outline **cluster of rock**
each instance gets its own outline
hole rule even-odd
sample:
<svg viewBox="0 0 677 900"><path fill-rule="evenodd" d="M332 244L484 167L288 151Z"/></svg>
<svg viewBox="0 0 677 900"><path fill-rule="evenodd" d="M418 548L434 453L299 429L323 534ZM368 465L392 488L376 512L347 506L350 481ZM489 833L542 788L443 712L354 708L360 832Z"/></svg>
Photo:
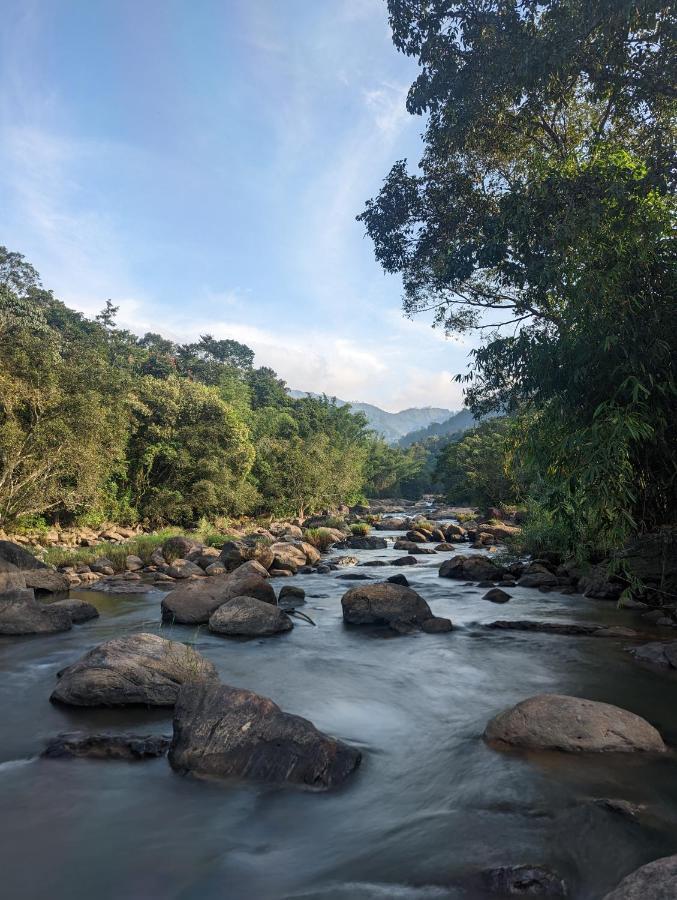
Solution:
<svg viewBox="0 0 677 900"><path fill-rule="evenodd" d="M149 584L165 588L177 582L225 574L245 562L252 560L259 562L273 577L293 575L302 570L309 570L320 561L320 553L315 547L304 541L301 528L288 523L281 523L285 530L277 533L262 529L235 541L228 541L220 548L211 547L191 538L183 536L171 537L153 552L147 564L135 554L126 556L124 572L117 572L113 561L103 556L86 565L61 565L58 572L66 578L69 587L84 585L116 592L145 591ZM345 532L336 531L335 541L345 540Z"/></svg>
<svg viewBox="0 0 677 900"><path fill-rule="evenodd" d="M62 671L50 699L55 703L81 707L174 707L173 736L169 745L169 763L178 773L292 784L316 790L327 790L343 782L360 765L360 751L319 731L309 720L282 711L273 701L249 691L221 684L215 666L191 646L143 633L104 642ZM61 735L47 746L46 756L92 756L97 758L142 759L163 754L169 742L163 737L79 733L75 735Z"/></svg>
<svg viewBox="0 0 677 900"><path fill-rule="evenodd" d="M37 550L52 547L74 548L79 547L92 547L104 543L122 543L142 533L144 529L140 526L129 527L109 524L96 529L85 526L62 527L58 525L26 533L7 534L0 529L0 540L5 540Z"/></svg>
<svg viewBox="0 0 677 900"><path fill-rule="evenodd" d="M72 626L99 616L95 606L84 601L66 598L64 586L58 582L51 582L49 572L38 578L30 578L31 574L43 572L38 568L23 568L1 556L4 548L0 547L0 635L16 635L48 634L69 630ZM4 554L21 563L23 552L34 561L27 552L20 548L21 554L14 552L15 545L10 544L11 551ZM29 586L31 582L42 587ZM54 587L54 592L46 586ZM49 597L48 601L39 598Z"/></svg>

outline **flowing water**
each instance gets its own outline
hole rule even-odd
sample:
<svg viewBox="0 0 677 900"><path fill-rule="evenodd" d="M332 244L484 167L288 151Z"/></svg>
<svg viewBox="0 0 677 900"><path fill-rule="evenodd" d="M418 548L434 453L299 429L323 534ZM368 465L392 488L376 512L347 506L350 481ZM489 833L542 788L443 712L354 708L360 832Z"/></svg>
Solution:
<svg viewBox="0 0 677 900"><path fill-rule="evenodd" d="M0 895L10 900L217 900L277 900L281 898L483 898L470 876L491 866L531 863L554 867L567 879L574 899L597 900L636 866L677 849L677 763L671 753L659 758L542 754L528 758L494 752L480 739L487 720L504 708L539 692L567 693L624 706L654 722L669 744L677 745L676 680L637 665L617 640L484 630L480 624L500 617L637 624L612 604L516 587L510 603L499 607L482 600L485 589L437 577L437 567L450 554L437 554L410 568L361 568L275 581L304 587L314 627L298 621L291 634L242 642L179 626L160 627L160 593L118 597L84 590L72 594L97 604L101 617L57 636L0 639ZM38 758L46 740L59 732L80 729L171 733L171 710L70 710L48 703L56 672L98 642L137 631L150 631L191 643L216 664L223 681L272 697L284 709L307 717L320 728L362 748L363 765L341 790L322 794L247 784L226 784L174 775L165 759L139 763ZM438 615L450 617L458 628L449 634L393 636L368 628L345 628L339 599L354 583L337 576L358 571L379 580L402 571ZM591 801L604 796L648 804L646 823L635 823ZM349 551L363 561L399 557L390 544L387 551Z"/></svg>

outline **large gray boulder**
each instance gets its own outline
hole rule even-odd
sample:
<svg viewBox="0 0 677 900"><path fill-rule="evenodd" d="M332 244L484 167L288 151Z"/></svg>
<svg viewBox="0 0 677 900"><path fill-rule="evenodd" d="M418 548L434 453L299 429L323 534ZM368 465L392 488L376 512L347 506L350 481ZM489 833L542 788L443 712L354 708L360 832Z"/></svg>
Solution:
<svg viewBox="0 0 677 900"><path fill-rule="evenodd" d="M225 778L241 778L265 782L293 784L317 790L327 790L342 783L358 766L361 758L359 751L321 732L308 720L282 711L273 701L249 691L218 684L185 686L180 692L174 715L174 734L169 753L169 763L177 772Z"/></svg>
<svg viewBox="0 0 677 900"><path fill-rule="evenodd" d="M6 560L0 559L0 596L7 593L23 590L27 588L25 577L22 571L14 564Z"/></svg>
<svg viewBox="0 0 677 900"><path fill-rule="evenodd" d="M50 700L75 706L99 707L140 705L165 707L174 705L180 688L184 684L219 680L213 664L192 648L179 642L167 640L153 634L140 633L123 638L112 639L95 647L74 663L57 674L58 682Z"/></svg>
<svg viewBox="0 0 677 900"><path fill-rule="evenodd" d="M667 749L658 731L644 719L631 712L612 705L570 696L551 694L541 694L528 699L501 713L490 721L484 733L485 741L500 748L517 748L529 750L554 750L570 752L623 752L646 751L663 752Z"/></svg>
<svg viewBox="0 0 677 900"><path fill-rule="evenodd" d="M402 624L421 625L424 621L433 618L433 613L425 600L415 591L408 587L390 582L362 585L352 588L341 599L344 621L351 625L385 625Z"/></svg>
<svg viewBox="0 0 677 900"><path fill-rule="evenodd" d="M643 866L623 879L615 889L605 896L604 900L675 900L677 896L677 855L672 855L654 861Z"/></svg>
<svg viewBox="0 0 677 900"><path fill-rule="evenodd" d="M273 565L274 555L266 541L247 539L239 541L230 541L225 543L221 549L220 558L224 566L229 572L248 561L253 560L258 562L267 570Z"/></svg>
<svg viewBox="0 0 677 900"><path fill-rule="evenodd" d="M278 542L270 546L270 550L273 554L273 562L270 568L289 571L294 574L303 566L306 565L307 559L306 554L299 547L287 542Z"/></svg>
<svg viewBox="0 0 677 900"><path fill-rule="evenodd" d="M0 544L0 568L4 563L15 567L24 576L24 583L21 587L31 588L37 591L47 593L63 593L69 591L69 582L65 576L52 567L47 565L21 546L10 541L2 540ZM0 592L6 588L2 588L2 577L0 573Z"/></svg>
<svg viewBox="0 0 677 900"><path fill-rule="evenodd" d="M19 635L48 634L70 630L72 626L72 618L68 611L41 603L35 599L33 590L24 588L8 591L0 595L0 634L7 635Z"/></svg>
<svg viewBox="0 0 677 900"><path fill-rule="evenodd" d="M266 636L292 630L293 625L292 620L283 610L278 607L250 596L240 596L232 599L219 607L212 615L209 620L209 630L215 633L236 636Z"/></svg>
<svg viewBox="0 0 677 900"><path fill-rule="evenodd" d="M243 571L247 566L258 566L258 562L247 563L228 575L216 576L200 581L190 581L175 588L162 600L161 609L163 621L189 625L206 624L214 612L224 603L237 596L247 595L271 604L276 604L275 591L266 578L249 570Z"/></svg>
<svg viewBox="0 0 677 900"><path fill-rule="evenodd" d="M500 579L504 573L503 569L487 556L479 555L457 555L443 562L439 570L439 576L467 581L492 581Z"/></svg>

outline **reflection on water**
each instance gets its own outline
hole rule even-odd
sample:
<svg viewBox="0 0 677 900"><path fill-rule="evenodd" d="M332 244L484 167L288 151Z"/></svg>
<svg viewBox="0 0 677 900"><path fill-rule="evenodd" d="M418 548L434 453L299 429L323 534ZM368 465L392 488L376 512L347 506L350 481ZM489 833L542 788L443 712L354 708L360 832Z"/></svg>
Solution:
<svg viewBox="0 0 677 900"><path fill-rule="evenodd" d="M4 896L17 900L49 897L55 900L170 900L314 898L479 898L467 876L482 867L526 863L552 865L570 880L575 898L596 900L636 865L677 849L677 766L671 753L662 759L501 755L487 748L479 738L488 719L503 708L540 691L568 693L625 706L656 723L669 743L677 744L676 681L637 666L616 641L516 632L486 632L480 623L508 617L632 624L632 616L602 602L513 587L511 603L499 608L480 599L486 590L439 578L436 567L450 554L437 554L404 573L438 615L450 617L458 627L450 634L386 638L376 630L344 628L339 597L353 585L330 575L302 575L275 584L298 584L310 595L304 610L318 623L315 628L298 621L292 633L264 640L232 641L200 629L160 626L160 594L116 597L95 592L73 592L97 605L102 617L58 636L0 640L0 809L0 855ZM46 739L63 730L104 728L168 733L172 726L167 710L68 710L48 703L56 672L98 642L141 629L192 642L216 664L224 681L268 695L282 706L364 750L363 766L341 791L319 795L252 785L227 785L174 776L164 759L136 764L38 759ZM651 815L640 825L591 802L603 796L647 804ZM389 550L355 552L360 561L395 558L399 553ZM359 569L379 581L401 569Z"/></svg>

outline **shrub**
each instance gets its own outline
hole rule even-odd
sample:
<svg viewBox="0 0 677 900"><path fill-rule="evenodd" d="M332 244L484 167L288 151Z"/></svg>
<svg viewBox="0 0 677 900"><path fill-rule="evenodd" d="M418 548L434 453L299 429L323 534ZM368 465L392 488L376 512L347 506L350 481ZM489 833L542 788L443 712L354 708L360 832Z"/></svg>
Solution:
<svg viewBox="0 0 677 900"><path fill-rule="evenodd" d="M325 519L325 527L327 528L344 529L346 525L345 519L341 517L337 516L330 516Z"/></svg>
<svg viewBox="0 0 677 900"><path fill-rule="evenodd" d="M135 555L142 559L145 565L149 564L152 553L170 537L179 533L178 529L168 528L156 533L139 535L131 540L118 544L107 542L103 542L91 547L82 547L74 549L58 547L48 548L44 555L44 560L47 564L55 566L66 565L88 565L96 559L103 557L109 558L118 572L125 569L125 560L128 555Z"/></svg>
<svg viewBox="0 0 677 900"><path fill-rule="evenodd" d="M322 551L326 550L336 541L331 531L326 528L312 528L304 530L303 535L304 541Z"/></svg>
<svg viewBox="0 0 677 900"><path fill-rule="evenodd" d="M353 536L365 536L369 533L371 525L365 522L361 522L350 525L350 530Z"/></svg>

